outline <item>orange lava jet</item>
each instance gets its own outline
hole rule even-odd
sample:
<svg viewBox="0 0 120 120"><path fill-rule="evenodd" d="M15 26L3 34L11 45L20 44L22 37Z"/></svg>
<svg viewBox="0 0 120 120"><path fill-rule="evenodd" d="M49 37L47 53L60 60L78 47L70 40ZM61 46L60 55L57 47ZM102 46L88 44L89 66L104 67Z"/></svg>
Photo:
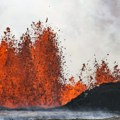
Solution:
<svg viewBox="0 0 120 120"><path fill-rule="evenodd" d="M62 72L62 56L60 51L58 47L59 45L56 39L56 35L53 30L49 27L45 28L41 25L41 22L37 22L39 23L34 23L31 25L32 29L32 33L28 28L26 33L22 35L21 39L16 48L16 42L15 38L11 34L10 28L7 28L2 39L0 46L0 106L11 108L27 107L36 106L46 108L54 107L63 105L70 101L72 99L76 97L83 92L89 88L80 80L77 82L75 82L73 77L69 78L72 84L67 84L65 80L64 76ZM115 72L111 73L106 63L104 62L103 61L101 65L96 64L96 82L97 83L92 86L94 87L103 83L113 82L119 80L120 76L120 71L117 67L117 66L114 67L114 71ZM85 66L85 63L82 69L83 70Z"/></svg>
<svg viewBox="0 0 120 120"><path fill-rule="evenodd" d="M96 81L96 85L99 85L105 83L116 82L120 81L120 68L119 70L118 65L115 65L114 68L113 72L109 69L108 64L104 61L103 60L101 65L97 64L96 65L96 76L95 77Z"/></svg>

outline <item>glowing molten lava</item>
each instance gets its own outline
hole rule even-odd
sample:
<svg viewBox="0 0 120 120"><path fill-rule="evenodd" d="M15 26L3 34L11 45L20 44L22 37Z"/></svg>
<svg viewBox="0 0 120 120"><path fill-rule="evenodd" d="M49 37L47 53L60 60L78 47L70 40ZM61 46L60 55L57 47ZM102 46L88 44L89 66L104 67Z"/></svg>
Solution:
<svg viewBox="0 0 120 120"><path fill-rule="evenodd" d="M96 81L96 85L99 85L105 83L116 82L120 81L120 68L119 70L118 65L115 65L114 68L113 72L110 70L106 62L104 61L103 60L101 65L98 65L97 63L96 70L96 76L95 77Z"/></svg>
<svg viewBox="0 0 120 120"><path fill-rule="evenodd" d="M37 106L46 108L59 106L65 104L89 88L79 80L78 82L74 82L74 78L72 77L71 76L70 80L72 84L67 84L64 77L62 73L62 56L58 48L58 43L56 39L56 35L50 27L44 29L40 22L37 23L33 23L32 26L32 33L31 33L28 28L26 33L22 35L21 40L16 49L16 43L15 37L11 35L10 28L7 28L2 39L0 46L0 106L8 107L11 108L26 107L33 106ZM119 69L115 68L113 73L111 74L110 70L105 62L103 62L101 66L97 65L96 68L96 83L94 86L104 83L111 82L118 80L119 76ZM31 40L34 39L34 42Z"/></svg>

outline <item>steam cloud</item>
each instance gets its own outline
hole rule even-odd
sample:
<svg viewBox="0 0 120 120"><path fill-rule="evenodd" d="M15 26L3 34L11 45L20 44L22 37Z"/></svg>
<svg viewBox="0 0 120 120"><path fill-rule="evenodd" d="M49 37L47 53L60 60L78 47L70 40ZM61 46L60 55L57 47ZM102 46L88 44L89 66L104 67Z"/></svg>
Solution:
<svg viewBox="0 0 120 120"><path fill-rule="evenodd" d="M49 24L58 31L57 27L58 28L62 31L58 32L58 33L62 42L65 38L66 40L61 44L67 49L63 51L66 57L64 58L66 59L68 68L67 67L64 71L70 74L68 74L68 78L71 76L76 76L77 78L77 73L79 73L79 69L81 68L82 63L87 62L87 60L93 59L94 54L96 54L96 57L101 59L105 57L108 52L110 54L109 58L109 62L112 66L113 61L119 61L120 48L119 46L120 42L119 40L120 36L119 32L120 26L119 20L120 22L120 12L119 14L120 6L120 1L118 0L79 0L73 1L75 0L63 0L59 1L51 0L30 0L32 1L26 0L20 0L22 1L14 0L1 0L0 9L1 20L0 25L0 35L2 35L2 31L8 26L12 27L12 31L17 35L17 37L21 35L24 30L28 27L32 20L33 21L39 21L37 20L45 21L46 17L50 18L49 19Z"/></svg>

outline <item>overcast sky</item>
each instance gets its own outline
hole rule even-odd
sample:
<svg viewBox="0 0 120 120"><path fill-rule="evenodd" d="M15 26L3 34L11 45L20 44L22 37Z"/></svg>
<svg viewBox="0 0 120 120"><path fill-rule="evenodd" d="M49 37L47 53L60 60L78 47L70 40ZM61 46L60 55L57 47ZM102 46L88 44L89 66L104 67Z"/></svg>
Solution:
<svg viewBox="0 0 120 120"><path fill-rule="evenodd" d="M62 31L58 32L59 40L62 41L62 45L67 48L65 52L64 50L64 54L66 54L66 63L68 67L65 71L67 73L68 70L69 76L73 75L74 76L79 73L79 69L81 68L82 64L83 63L87 63L88 60L90 60L94 59L94 53L98 59L105 58L108 53L110 54L109 58L108 58L110 63L113 63L115 60L119 62L120 60L120 4L120 0L0 0L0 35L1 37L2 33L8 25L12 30L12 33L14 33L18 39L20 35L25 32L27 27L29 27L32 21L40 21L44 22L48 16L48 25L52 26L52 28L57 32L59 28Z"/></svg>

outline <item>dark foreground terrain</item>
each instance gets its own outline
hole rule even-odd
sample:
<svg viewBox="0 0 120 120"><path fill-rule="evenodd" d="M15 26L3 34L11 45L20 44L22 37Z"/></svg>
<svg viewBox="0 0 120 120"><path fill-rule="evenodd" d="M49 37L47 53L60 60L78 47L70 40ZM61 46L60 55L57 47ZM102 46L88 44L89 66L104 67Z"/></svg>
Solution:
<svg viewBox="0 0 120 120"><path fill-rule="evenodd" d="M87 109L92 110L105 110L115 112L115 111L120 112L120 82L116 82L118 83L111 83L103 84L100 86L93 89L89 90L84 93L80 95L76 98L74 99L64 106L62 107L65 108L66 108L70 110L83 110L81 109L86 110L84 109L89 110Z"/></svg>

